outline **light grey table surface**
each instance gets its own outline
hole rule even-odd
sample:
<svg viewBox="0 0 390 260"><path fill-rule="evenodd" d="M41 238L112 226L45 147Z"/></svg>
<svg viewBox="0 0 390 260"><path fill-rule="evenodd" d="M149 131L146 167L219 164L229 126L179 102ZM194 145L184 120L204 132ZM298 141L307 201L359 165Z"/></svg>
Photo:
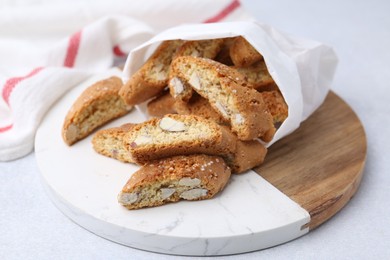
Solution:
<svg viewBox="0 0 390 260"><path fill-rule="evenodd" d="M333 86L333 90L347 102L359 116L365 128L368 142L368 155L362 183L357 193L344 209L320 227L304 236L288 243L260 251L238 255L221 257L228 259L390 259L390 138L386 135L390 134L390 14L390 2L385 0L359 1L348 0L310 1L306 0L290 1L285 0L267 1L244 0L243 4L258 20L295 35L318 40L333 46L340 60ZM109 241L90 233L67 218L54 206L45 193L40 182L40 176L34 153L24 158L10 162L0 164L0 259L182 259L183 257L163 255L130 248Z"/></svg>

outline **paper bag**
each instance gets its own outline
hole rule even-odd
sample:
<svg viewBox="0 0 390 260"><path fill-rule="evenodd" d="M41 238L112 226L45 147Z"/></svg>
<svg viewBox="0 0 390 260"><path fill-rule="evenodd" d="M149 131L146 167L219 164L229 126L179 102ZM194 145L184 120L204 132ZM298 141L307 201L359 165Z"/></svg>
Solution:
<svg viewBox="0 0 390 260"><path fill-rule="evenodd" d="M288 106L288 117L276 132L272 140L266 144L268 146L297 129L301 123L315 111L323 102L330 88L337 64L337 58L332 48L321 43L288 35L280 32L268 25L255 22L227 22L225 23L199 24L188 24L172 28L162 32L129 53L124 69L123 77L124 83L140 68L151 53L150 49L162 41L178 39L189 40L198 40L242 36L262 55L270 74L278 86Z"/></svg>

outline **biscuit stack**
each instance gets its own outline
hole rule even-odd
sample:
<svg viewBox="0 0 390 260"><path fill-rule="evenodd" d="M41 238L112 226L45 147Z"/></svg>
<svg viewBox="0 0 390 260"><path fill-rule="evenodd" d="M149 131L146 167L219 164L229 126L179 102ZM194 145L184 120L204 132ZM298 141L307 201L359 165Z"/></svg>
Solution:
<svg viewBox="0 0 390 260"><path fill-rule="evenodd" d="M115 128L100 130L93 137L93 148L100 154L128 163L136 163L142 167L133 174L118 196L118 202L129 209L134 209L159 205L180 200L199 200L211 198L224 188L228 181L231 173L240 174L263 163L267 150L259 140L267 142L271 140L276 130L288 116L287 106L277 86L270 75L261 54L242 37L227 38L195 41L172 40L163 42L137 72L123 85L118 78L111 78L98 82L85 91L76 101L66 117L63 129L63 140L70 145L86 136L98 127L113 119L125 114L135 105L146 102L151 120L138 124L128 124Z"/></svg>

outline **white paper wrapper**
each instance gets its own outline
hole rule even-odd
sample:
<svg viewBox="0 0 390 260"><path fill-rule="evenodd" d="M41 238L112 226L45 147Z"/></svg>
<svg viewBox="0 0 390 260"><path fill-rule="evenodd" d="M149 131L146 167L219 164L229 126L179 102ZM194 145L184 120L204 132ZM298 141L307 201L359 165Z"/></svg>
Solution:
<svg viewBox="0 0 390 260"><path fill-rule="evenodd" d="M151 53L150 48L163 41L176 39L191 40L198 40L231 37L241 35L259 51L263 56L269 72L281 91L289 108L289 113L288 117L276 132L274 138L266 145L268 146L297 129L301 123L317 109L323 102L330 88L337 64L337 58L332 48L321 43L284 34L267 25L254 22L229 22L227 23L192 24L175 27L162 32L133 50L128 56L124 70L123 78L125 82L140 68Z"/></svg>

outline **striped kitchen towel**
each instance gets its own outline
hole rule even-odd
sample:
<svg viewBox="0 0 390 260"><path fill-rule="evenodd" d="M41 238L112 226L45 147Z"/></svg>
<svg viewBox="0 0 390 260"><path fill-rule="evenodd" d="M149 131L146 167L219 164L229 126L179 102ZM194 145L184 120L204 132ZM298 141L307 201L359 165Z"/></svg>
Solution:
<svg viewBox="0 0 390 260"><path fill-rule="evenodd" d="M127 53L133 48L160 31L170 27L185 23L213 22L251 19L237 0L193 0L189 1L169 0L138 0L128 1L124 0L106 1L79 1L70 5L68 1L55 1L55 4L45 0L38 5L27 5L4 7L0 9L0 140L0 161L7 161L19 158L33 151L35 132L45 114L54 102L66 92L95 73L99 73L125 60Z"/></svg>

